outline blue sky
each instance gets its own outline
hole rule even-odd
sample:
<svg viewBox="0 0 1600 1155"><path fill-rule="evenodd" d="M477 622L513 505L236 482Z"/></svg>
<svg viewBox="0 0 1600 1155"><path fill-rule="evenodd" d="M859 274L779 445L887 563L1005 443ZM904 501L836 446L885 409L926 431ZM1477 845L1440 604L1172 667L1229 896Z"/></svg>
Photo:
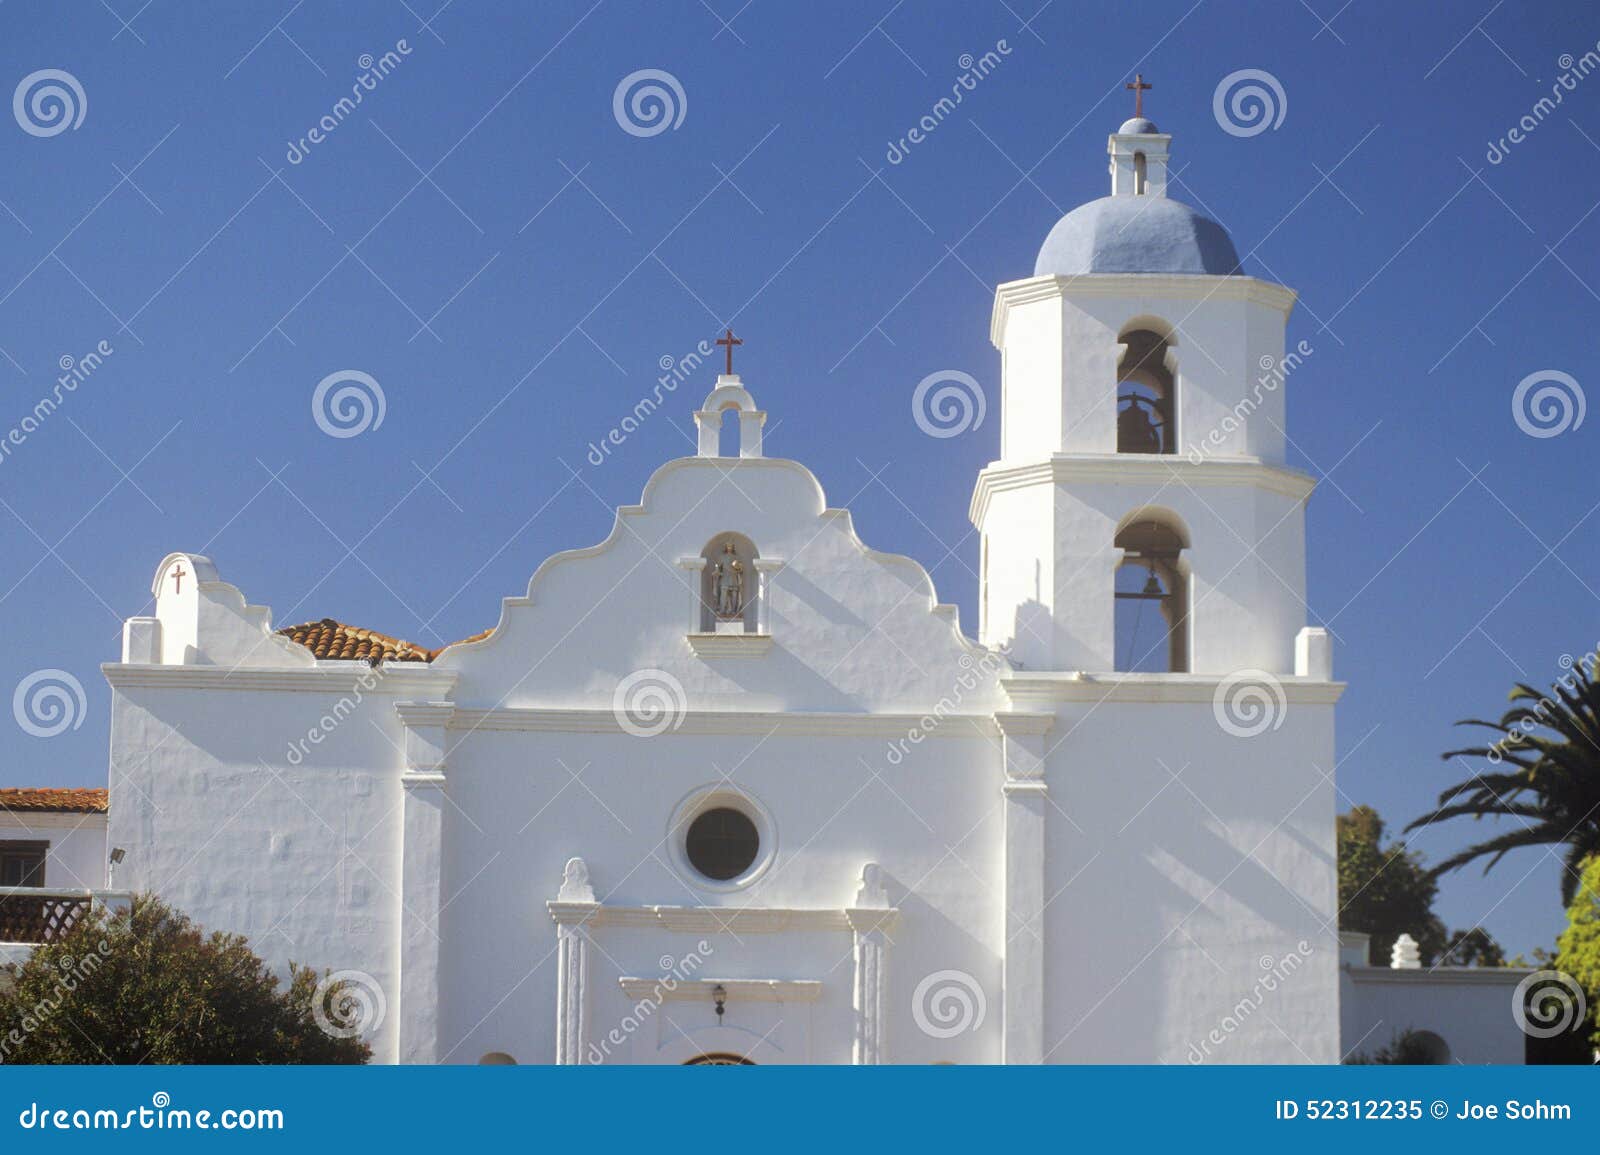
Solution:
<svg viewBox="0 0 1600 1155"><path fill-rule="evenodd" d="M1105 192L1105 137L1130 111L1123 83L1137 70L1154 82L1145 110L1174 136L1175 193L1228 225L1249 270L1300 290L1289 336L1316 349L1288 386L1292 462L1324 479L1309 509L1309 606L1338 636L1340 789L1401 827L1462 772L1437 756L1463 739L1455 718L1498 713L1511 680L1547 683L1598 640L1593 420L1553 437L1530 437L1513 421L1512 392L1530 374L1555 369L1590 387L1600 272L1600 76L1584 80L1495 164L1485 156L1600 36L1588 4L1345 4L963 4L481 3L416 0L341 4L11 3L0 9L0 76L8 90L40 68L70 72L85 96L82 124L47 137L0 125L0 425L11 426L53 387L60 362L107 342L114 352L0 467L0 688L47 667L73 672L89 693L82 725L48 740L0 727L0 782L67 785L104 782L109 694L96 665L117 655L120 618L144 611L152 569L169 549L201 550L281 624L332 615L432 646L484 629L548 553L598 541L661 460L691 452L689 412L710 382L694 380L598 467L585 456L673 359L734 324L744 380L769 413L767 452L807 462L873 546L918 557L974 632L977 543L966 514L974 474L998 452L998 358L986 336L994 284L1030 275L1037 246L1063 211ZM1555 860L1534 849L1447 879L1439 910L1452 927L1484 922L1513 950L1549 944L1561 925ZM911 391L929 372L970 372L988 392L990 419L957 438L928 438L911 418ZM370 373L386 396L383 424L349 439L319 433L309 402L318 381L343 368ZM1227 134L1212 113L1216 85L1240 68L1271 72L1286 97L1282 124L1250 137ZM612 113L617 82L641 68L670 72L684 91L682 123L650 137L625 133ZM964 53L979 57L1004 40L1009 51L956 111L897 164L885 152L957 82ZM294 164L285 155L381 55L404 40L409 50L342 123ZM1412 841L1435 859L1484 829L1426 830Z"/></svg>

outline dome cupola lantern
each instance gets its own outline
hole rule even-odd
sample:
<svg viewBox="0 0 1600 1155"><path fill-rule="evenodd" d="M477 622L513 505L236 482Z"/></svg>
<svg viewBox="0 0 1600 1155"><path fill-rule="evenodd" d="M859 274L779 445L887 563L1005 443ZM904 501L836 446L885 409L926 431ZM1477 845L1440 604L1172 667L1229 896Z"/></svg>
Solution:
<svg viewBox="0 0 1600 1155"><path fill-rule="evenodd" d="M1113 196L1166 196L1167 162L1171 137L1161 133L1155 124L1142 114L1142 95L1153 86L1143 81L1142 73L1126 86L1135 92L1135 115L1123 123L1108 141Z"/></svg>
<svg viewBox="0 0 1600 1155"><path fill-rule="evenodd" d="M1080 206L1059 219L1039 251L1034 276L1135 273L1233 275L1240 271L1238 254L1226 230L1216 221L1168 196L1168 159L1172 137L1142 115L1142 92L1150 87L1140 77L1127 86L1136 92L1136 113L1107 138L1112 194Z"/></svg>

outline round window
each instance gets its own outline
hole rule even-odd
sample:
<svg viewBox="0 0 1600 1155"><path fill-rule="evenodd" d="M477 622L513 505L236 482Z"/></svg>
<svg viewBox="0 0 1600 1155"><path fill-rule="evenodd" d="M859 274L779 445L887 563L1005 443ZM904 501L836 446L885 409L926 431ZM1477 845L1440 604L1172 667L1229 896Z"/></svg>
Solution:
<svg viewBox="0 0 1600 1155"><path fill-rule="evenodd" d="M719 807L702 812L690 824L686 836L685 849L690 864L705 877L719 881L735 879L746 872L756 860L760 845L760 836L754 823L744 812L728 807Z"/></svg>

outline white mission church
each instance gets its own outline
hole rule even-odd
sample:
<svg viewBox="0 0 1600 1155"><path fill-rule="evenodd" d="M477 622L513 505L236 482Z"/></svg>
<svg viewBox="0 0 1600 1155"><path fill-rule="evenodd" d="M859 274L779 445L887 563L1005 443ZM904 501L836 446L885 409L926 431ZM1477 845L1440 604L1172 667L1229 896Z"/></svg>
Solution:
<svg viewBox="0 0 1600 1155"><path fill-rule="evenodd" d="M0 848L24 846L4 900L69 904L108 889L156 891L206 927L244 933L264 958L348 972L347 1000L379 1061L566 1063L1331 1063L1407 1028L1426 1030L1441 1060L1521 1062L1510 989L1525 972L1367 967L1362 942L1336 931L1334 674L1328 633L1307 625L1304 519L1314 480L1286 464L1285 329L1295 292L1244 273L1224 228L1166 195L1169 136L1137 117L1109 137L1112 194L1071 211L1046 237L1031 276L998 286L990 330L1002 358L1000 455L977 475L969 513L981 536L979 623L974 641L915 560L873 551L804 465L763 455L763 411L737 375L721 375L698 413L699 455L663 463L602 543L548 558L485 634L431 652L330 620L280 630L203 556L173 552L154 570L155 615L127 620L121 660L102 667L113 694L108 813L76 791L0 794ZM718 444L725 410L737 410L737 446Z"/></svg>

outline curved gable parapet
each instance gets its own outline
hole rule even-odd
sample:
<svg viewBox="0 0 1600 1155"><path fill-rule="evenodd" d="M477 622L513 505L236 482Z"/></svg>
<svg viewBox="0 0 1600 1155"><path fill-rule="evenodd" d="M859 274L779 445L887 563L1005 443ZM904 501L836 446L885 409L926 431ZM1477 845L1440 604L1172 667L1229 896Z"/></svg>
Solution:
<svg viewBox="0 0 1600 1155"><path fill-rule="evenodd" d="M168 554L159 564L152 577L150 593L153 598L159 598L164 580L168 580L172 569L175 565L187 563L190 573L198 582L221 582L220 576L214 564L208 556L180 551L175 551Z"/></svg>
<svg viewBox="0 0 1600 1155"><path fill-rule="evenodd" d="M499 623L484 637L447 646L434 663L461 671L460 697L530 705L609 705L609 693L622 677L641 668L664 669L680 682L698 709L910 709L938 700L954 674L991 652L961 633L957 606L940 602L930 573L911 557L874 550L859 538L848 510L828 508L822 485L807 467L787 459L680 458L662 465L646 483L639 504L618 508L609 535L595 545L553 554L535 569L524 595L504 598ZM721 634L716 647L690 645L699 632L704 546L721 534L737 534L758 546L759 588L769 591L771 615L759 630L763 646L742 647ZM1006 668L998 653L984 668Z"/></svg>
<svg viewBox="0 0 1600 1155"><path fill-rule="evenodd" d="M885 566L905 567L914 574L916 582L925 590L927 612L949 623L954 637L970 653L988 653L989 649L961 632L959 617L959 605L939 602L932 574L919 562L910 556L877 550L867 545L855 530L851 513L847 508L824 508L821 517L841 520L851 539L867 558Z"/></svg>
<svg viewBox="0 0 1600 1155"><path fill-rule="evenodd" d="M178 551L168 554L156 569L150 588L160 626L159 649L161 665L225 665L237 667L311 667L317 663L310 650L274 632L270 606L249 604L239 588L221 579L215 564L205 555Z"/></svg>

